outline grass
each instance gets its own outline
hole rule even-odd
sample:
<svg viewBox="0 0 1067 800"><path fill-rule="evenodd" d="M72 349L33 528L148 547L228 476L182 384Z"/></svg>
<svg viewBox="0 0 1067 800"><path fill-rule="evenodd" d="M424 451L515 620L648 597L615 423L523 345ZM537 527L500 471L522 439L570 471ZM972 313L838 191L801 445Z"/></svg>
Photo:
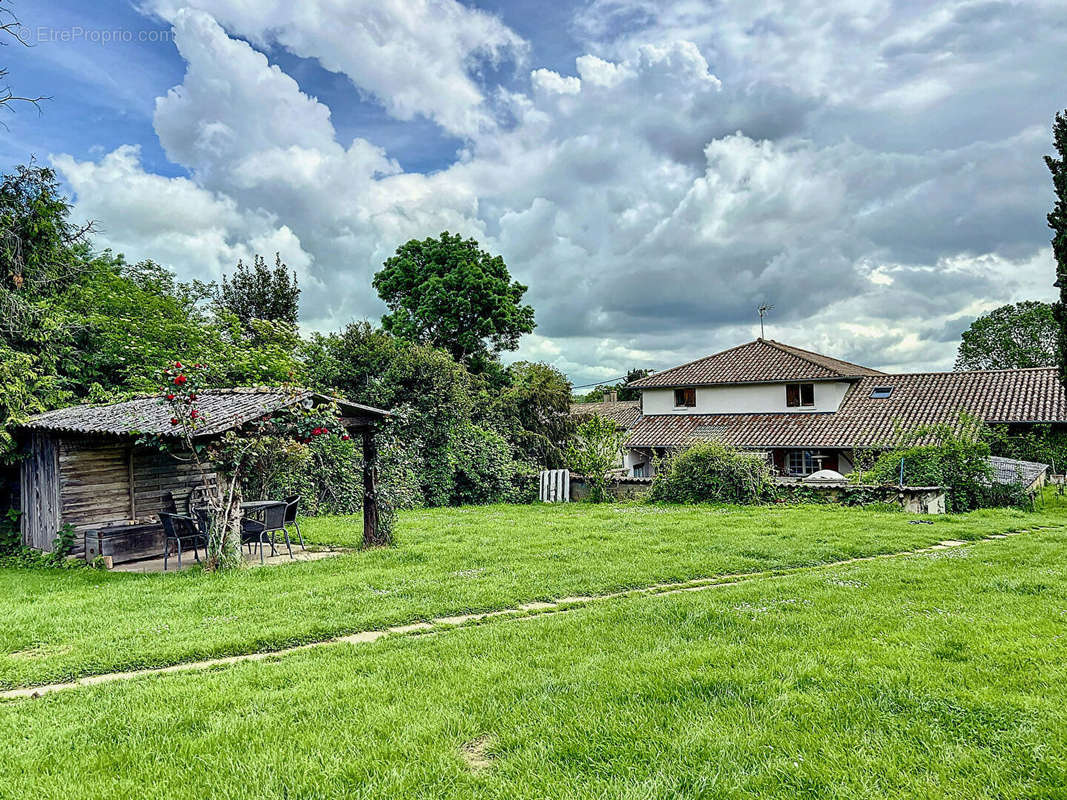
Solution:
<svg viewBox="0 0 1067 800"><path fill-rule="evenodd" d="M830 506L737 508L573 505L495 506L409 512L399 516L397 548L358 552L319 561L213 575L194 570L176 574L139 575L90 571L0 569L0 687L31 686L93 674L274 649L351 632L462 612L495 610L535 600L604 592L664 581L823 563L858 556L912 549L946 539L970 539L1026 526L1067 523L1067 509L1053 507L1038 515L1006 510L935 518L932 524L912 524L910 515ZM308 519L304 535L318 543L354 544L361 536L358 518Z"/></svg>
<svg viewBox="0 0 1067 800"><path fill-rule="evenodd" d="M175 798L582 798L767 797L1064 798L1067 792L1067 532L1048 531L910 557L867 562L692 593L614 601L560 615L489 624L431 636L388 639L361 648L342 645L206 673L150 678L0 704L0 795L41 800L152 796Z"/></svg>

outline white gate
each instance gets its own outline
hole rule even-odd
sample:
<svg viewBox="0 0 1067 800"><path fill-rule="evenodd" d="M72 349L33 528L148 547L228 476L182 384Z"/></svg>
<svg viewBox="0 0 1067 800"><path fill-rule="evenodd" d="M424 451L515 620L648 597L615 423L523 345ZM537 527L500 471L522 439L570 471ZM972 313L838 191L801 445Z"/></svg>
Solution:
<svg viewBox="0 0 1067 800"><path fill-rule="evenodd" d="M545 470L540 472L540 486L539 499L543 502L570 502L570 474L568 469L560 469L558 470Z"/></svg>

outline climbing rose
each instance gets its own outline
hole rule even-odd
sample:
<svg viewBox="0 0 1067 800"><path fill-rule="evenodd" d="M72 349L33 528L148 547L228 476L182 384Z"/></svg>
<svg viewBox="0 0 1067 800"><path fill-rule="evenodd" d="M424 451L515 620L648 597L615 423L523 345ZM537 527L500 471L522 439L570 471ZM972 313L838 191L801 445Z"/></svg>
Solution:
<svg viewBox="0 0 1067 800"><path fill-rule="evenodd" d="M190 417L195 419L196 418L197 418L199 414L198 410L194 409L190 411Z"/></svg>
<svg viewBox="0 0 1067 800"><path fill-rule="evenodd" d="M165 397L168 401L172 401L176 398L174 394L169 394Z"/></svg>
<svg viewBox="0 0 1067 800"><path fill-rule="evenodd" d="M350 438L351 437L347 434L346 434L341 437L343 439L341 440L348 441Z"/></svg>
<svg viewBox="0 0 1067 800"><path fill-rule="evenodd" d="M180 423L179 422L178 418L174 417L170 421L172 425L176 425Z"/></svg>
<svg viewBox="0 0 1067 800"><path fill-rule="evenodd" d="M183 375L179 375L173 379L176 385L181 385L187 382L187 377Z"/></svg>
<svg viewBox="0 0 1067 800"><path fill-rule="evenodd" d="M182 365L180 361L176 361L174 365L175 368L177 369L181 369L182 367Z"/></svg>

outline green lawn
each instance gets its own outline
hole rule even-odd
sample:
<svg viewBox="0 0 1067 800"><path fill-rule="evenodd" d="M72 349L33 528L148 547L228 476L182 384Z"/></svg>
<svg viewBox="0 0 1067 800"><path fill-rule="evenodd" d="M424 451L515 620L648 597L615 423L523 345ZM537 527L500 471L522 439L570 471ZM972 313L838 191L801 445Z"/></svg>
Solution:
<svg viewBox="0 0 1067 800"><path fill-rule="evenodd" d="M339 645L206 673L173 675L64 692L34 700L0 703L0 795L41 800L154 796L172 798L583 798L768 797L1067 798L1067 533L1058 529L899 559L880 560L691 593L610 601L570 613L493 623L430 636L392 638L361 646ZM566 520L575 512L536 511L542 520ZM842 514L869 527L889 521ZM778 519L818 519L806 509ZM731 512L707 520L748 518ZM971 526L945 524L955 535Z"/></svg>
<svg viewBox="0 0 1067 800"><path fill-rule="evenodd" d="M1067 523L1067 510L1051 509L1039 514L999 511L933 518L933 524L913 524L910 515L828 506L736 508L572 505L473 507L410 512L399 515L397 548L353 553L320 561L214 575L197 571L148 576L93 571L0 569L0 687L29 686L120 669L165 665L210 657L273 649L350 632L460 612L492 610L534 600L603 592L655 582L821 563L862 555L911 549L946 539L970 539L1021 527ZM307 520L304 534L318 543L355 544L362 533L357 517Z"/></svg>

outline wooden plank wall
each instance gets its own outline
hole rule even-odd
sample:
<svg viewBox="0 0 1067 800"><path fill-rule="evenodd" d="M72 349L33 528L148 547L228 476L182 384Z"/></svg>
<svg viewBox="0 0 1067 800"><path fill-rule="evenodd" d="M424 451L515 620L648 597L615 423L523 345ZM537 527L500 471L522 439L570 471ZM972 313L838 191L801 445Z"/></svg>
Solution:
<svg viewBox="0 0 1067 800"><path fill-rule="evenodd" d="M50 552L61 523L58 460L58 449L56 440L46 434L35 432L28 438L26 456L20 464L20 506L23 512L21 519L23 542L28 546Z"/></svg>
<svg viewBox="0 0 1067 800"><path fill-rule="evenodd" d="M131 488L129 465L129 446L121 441L104 441L67 438L59 441L59 475L62 523L70 523L83 535L85 529L129 520ZM84 552L84 534L75 545L75 553Z"/></svg>
<svg viewBox="0 0 1067 800"><path fill-rule="evenodd" d="M195 463L180 461L166 453L146 448L136 448L133 452L134 478L134 502L137 518L158 514L162 509L162 497L168 491L173 494L180 512L185 513L185 500L192 489L203 484L204 479ZM212 482L216 479L213 472L207 475Z"/></svg>

